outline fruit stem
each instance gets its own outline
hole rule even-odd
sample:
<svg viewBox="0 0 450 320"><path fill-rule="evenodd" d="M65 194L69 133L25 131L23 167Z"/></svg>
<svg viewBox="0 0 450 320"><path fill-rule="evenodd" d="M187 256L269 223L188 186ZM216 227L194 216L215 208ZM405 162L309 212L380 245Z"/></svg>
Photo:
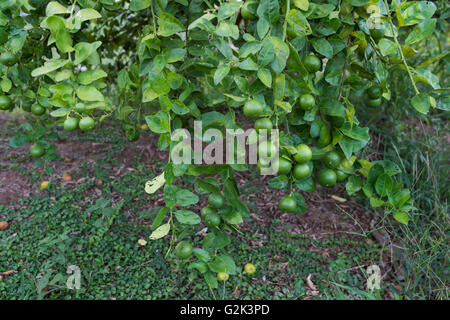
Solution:
<svg viewBox="0 0 450 320"><path fill-rule="evenodd" d="M389 16L389 24L391 28L392 33L400 54L402 60L410 79L416 94L417 95L420 93L416 85L412 74L407 63L405 58L401 47L398 40L397 35L395 32L391 17L389 6L387 2L387 0L383 0L386 7L388 18Z"/></svg>

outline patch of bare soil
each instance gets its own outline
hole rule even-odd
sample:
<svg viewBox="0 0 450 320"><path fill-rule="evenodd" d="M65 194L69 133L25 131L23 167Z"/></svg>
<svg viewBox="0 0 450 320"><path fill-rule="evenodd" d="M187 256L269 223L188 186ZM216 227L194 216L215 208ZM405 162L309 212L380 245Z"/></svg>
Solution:
<svg viewBox="0 0 450 320"><path fill-rule="evenodd" d="M31 143L19 148L12 148L7 144L11 136L7 135L7 127L14 125L20 122L20 118L13 118L0 112L0 204L9 204L21 199L29 197L39 192L39 184L33 183L29 175L24 173L39 170L43 167L35 168L33 166L34 159L27 158L27 153ZM79 176L76 174L83 163L94 168L97 160L102 158L108 153L108 149L112 147L112 143L103 143L87 141L79 141L73 140L69 134L67 138L61 138L57 141L51 143L57 147L57 152L61 157L61 161L52 161L46 164L53 169L51 176L46 176L41 180L56 181L62 181L63 174L68 173L72 176L73 180L67 184L77 183ZM155 161L162 161L167 159L167 152L158 151L154 143L155 136L144 135L136 142L128 145L120 153L116 160L121 163L121 167L114 173L119 176L126 173L126 169L131 167L136 158L139 157L141 162L148 163Z"/></svg>

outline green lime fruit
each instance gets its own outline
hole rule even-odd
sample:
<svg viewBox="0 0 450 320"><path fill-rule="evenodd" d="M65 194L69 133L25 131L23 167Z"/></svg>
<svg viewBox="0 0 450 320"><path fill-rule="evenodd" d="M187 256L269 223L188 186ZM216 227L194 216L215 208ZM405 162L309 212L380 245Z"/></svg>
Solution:
<svg viewBox="0 0 450 320"><path fill-rule="evenodd" d="M2 64L6 66L12 66L17 63L17 59L15 55L9 52L5 52L0 55L0 64Z"/></svg>
<svg viewBox="0 0 450 320"><path fill-rule="evenodd" d="M212 214L216 213L214 209L208 206L206 206L202 208L200 212L201 214L201 216L204 220L205 218L208 214Z"/></svg>
<svg viewBox="0 0 450 320"><path fill-rule="evenodd" d="M295 178L296 179L300 180L305 178L309 176L311 172L311 167L306 163L300 163L294 166L293 175Z"/></svg>
<svg viewBox="0 0 450 320"><path fill-rule="evenodd" d="M77 103L75 106L74 110L79 113L81 114L85 112L86 112L86 106L82 103Z"/></svg>
<svg viewBox="0 0 450 320"><path fill-rule="evenodd" d="M31 112L35 115L39 116L44 114L45 112L45 108L38 104L34 104L31 108Z"/></svg>
<svg viewBox="0 0 450 320"><path fill-rule="evenodd" d="M322 63L320 59L316 56L314 55L310 55L306 57L304 61L304 65L307 70L312 73L314 73L318 71L322 68Z"/></svg>
<svg viewBox="0 0 450 320"><path fill-rule="evenodd" d="M301 96L299 102L300 107L304 110L311 110L315 105L315 97L310 94L305 94Z"/></svg>
<svg viewBox="0 0 450 320"><path fill-rule="evenodd" d="M0 95L0 110L7 110L11 109L12 105L12 101L8 96L4 95Z"/></svg>
<svg viewBox="0 0 450 320"><path fill-rule="evenodd" d="M279 158L278 161L278 174L280 175L284 175L288 174L291 170L292 169L292 165L291 161L288 160L283 158Z"/></svg>
<svg viewBox="0 0 450 320"><path fill-rule="evenodd" d="M372 108L376 108L380 106L382 101L382 99L381 98L373 99L367 98L366 101L367 106L368 106Z"/></svg>
<svg viewBox="0 0 450 320"><path fill-rule="evenodd" d="M193 248L191 244L187 241L180 241L176 246L174 250L175 255L179 258L184 259L189 258L191 255L193 251Z"/></svg>
<svg viewBox="0 0 450 320"><path fill-rule="evenodd" d="M281 198L279 202L279 209L283 212L290 213L295 212L295 211L297 207L297 203L295 199L293 197L289 196L284 196L286 197Z"/></svg>
<svg viewBox="0 0 450 320"><path fill-rule="evenodd" d="M326 166L330 168L334 168L338 167L341 161L341 158L339 154L335 151L330 151L325 154L323 158L323 161Z"/></svg>
<svg viewBox="0 0 450 320"><path fill-rule="evenodd" d="M219 209L223 207L225 202L225 200L223 196L221 194L217 193L212 193L208 198L208 204L213 208Z"/></svg>
<svg viewBox="0 0 450 320"><path fill-rule="evenodd" d="M27 112L31 112L31 110L32 104L30 100L23 100L22 103L22 109Z"/></svg>
<svg viewBox="0 0 450 320"><path fill-rule="evenodd" d="M318 174L318 180L319 184L325 187L331 187L335 184L337 180L337 176L335 172L333 170L329 169L322 169Z"/></svg>
<svg viewBox="0 0 450 320"><path fill-rule="evenodd" d="M251 100L250 100L245 103L243 111L245 116L249 118L256 118L260 117L263 113L263 105L258 101L253 99Z"/></svg>
<svg viewBox="0 0 450 320"><path fill-rule="evenodd" d="M377 28L370 29L370 33L372 37L373 37L375 41L377 41L384 37L385 33L385 27L384 25L380 25L380 26L375 27Z"/></svg>
<svg viewBox="0 0 450 320"><path fill-rule="evenodd" d="M216 227L220 225L221 220L220 216L216 213L210 213L206 215L204 221L205 219L205 224L209 227Z"/></svg>
<svg viewBox="0 0 450 320"><path fill-rule="evenodd" d="M78 128L78 119L70 117L68 117L64 122L64 129L67 131L73 131Z"/></svg>
<svg viewBox="0 0 450 320"><path fill-rule="evenodd" d="M273 126L272 121L268 118L261 118L256 120L254 125L254 129L258 131L261 130L265 130L269 131L272 130Z"/></svg>
<svg viewBox="0 0 450 320"><path fill-rule="evenodd" d="M312 152L310 148L307 145L303 144L298 144L296 148L297 152L298 153L294 154L294 160L298 163L302 163L310 161L312 158Z"/></svg>
<svg viewBox="0 0 450 320"><path fill-rule="evenodd" d="M31 155L32 156L37 158L43 156L45 152L44 148L37 144L33 144L30 148L29 151Z"/></svg>
<svg viewBox="0 0 450 320"><path fill-rule="evenodd" d="M380 98L382 94L382 90L380 86L378 85L374 85L367 89L367 93L371 100L372 99L376 99Z"/></svg>
<svg viewBox="0 0 450 320"><path fill-rule="evenodd" d="M94 119L93 119L90 117L83 117L79 122L79 128L84 131L88 131L94 128L95 124Z"/></svg>

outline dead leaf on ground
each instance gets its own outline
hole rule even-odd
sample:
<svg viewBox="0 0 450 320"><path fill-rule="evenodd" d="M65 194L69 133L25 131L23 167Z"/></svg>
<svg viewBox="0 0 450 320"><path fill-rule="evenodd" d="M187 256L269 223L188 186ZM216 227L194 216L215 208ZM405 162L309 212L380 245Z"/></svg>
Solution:
<svg viewBox="0 0 450 320"><path fill-rule="evenodd" d="M309 274L306 280L306 284L310 289L309 291L308 289L306 293L311 296L316 296L320 293L319 292L317 288L313 282L312 282L311 278L312 274Z"/></svg>

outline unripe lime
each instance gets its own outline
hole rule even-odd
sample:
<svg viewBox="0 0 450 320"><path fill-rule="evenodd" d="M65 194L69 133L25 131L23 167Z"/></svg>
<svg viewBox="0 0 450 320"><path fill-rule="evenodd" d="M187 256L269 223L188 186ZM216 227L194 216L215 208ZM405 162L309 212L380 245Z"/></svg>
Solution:
<svg viewBox="0 0 450 320"><path fill-rule="evenodd" d="M178 243L174 250L175 255L180 258L183 259L189 258L191 256L193 249L191 244L187 241L182 241Z"/></svg>
<svg viewBox="0 0 450 320"><path fill-rule="evenodd" d="M296 146L297 152L294 156L293 155L295 161L298 163L302 163L310 161L312 158L312 152L310 148L306 145L304 144L300 144Z"/></svg>
<svg viewBox="0 0 450 320"><path fill-rule="evenodd" d="M73 131L78 128L78 119L70 117L64 121L64 129L68 131Z"/></svg>

